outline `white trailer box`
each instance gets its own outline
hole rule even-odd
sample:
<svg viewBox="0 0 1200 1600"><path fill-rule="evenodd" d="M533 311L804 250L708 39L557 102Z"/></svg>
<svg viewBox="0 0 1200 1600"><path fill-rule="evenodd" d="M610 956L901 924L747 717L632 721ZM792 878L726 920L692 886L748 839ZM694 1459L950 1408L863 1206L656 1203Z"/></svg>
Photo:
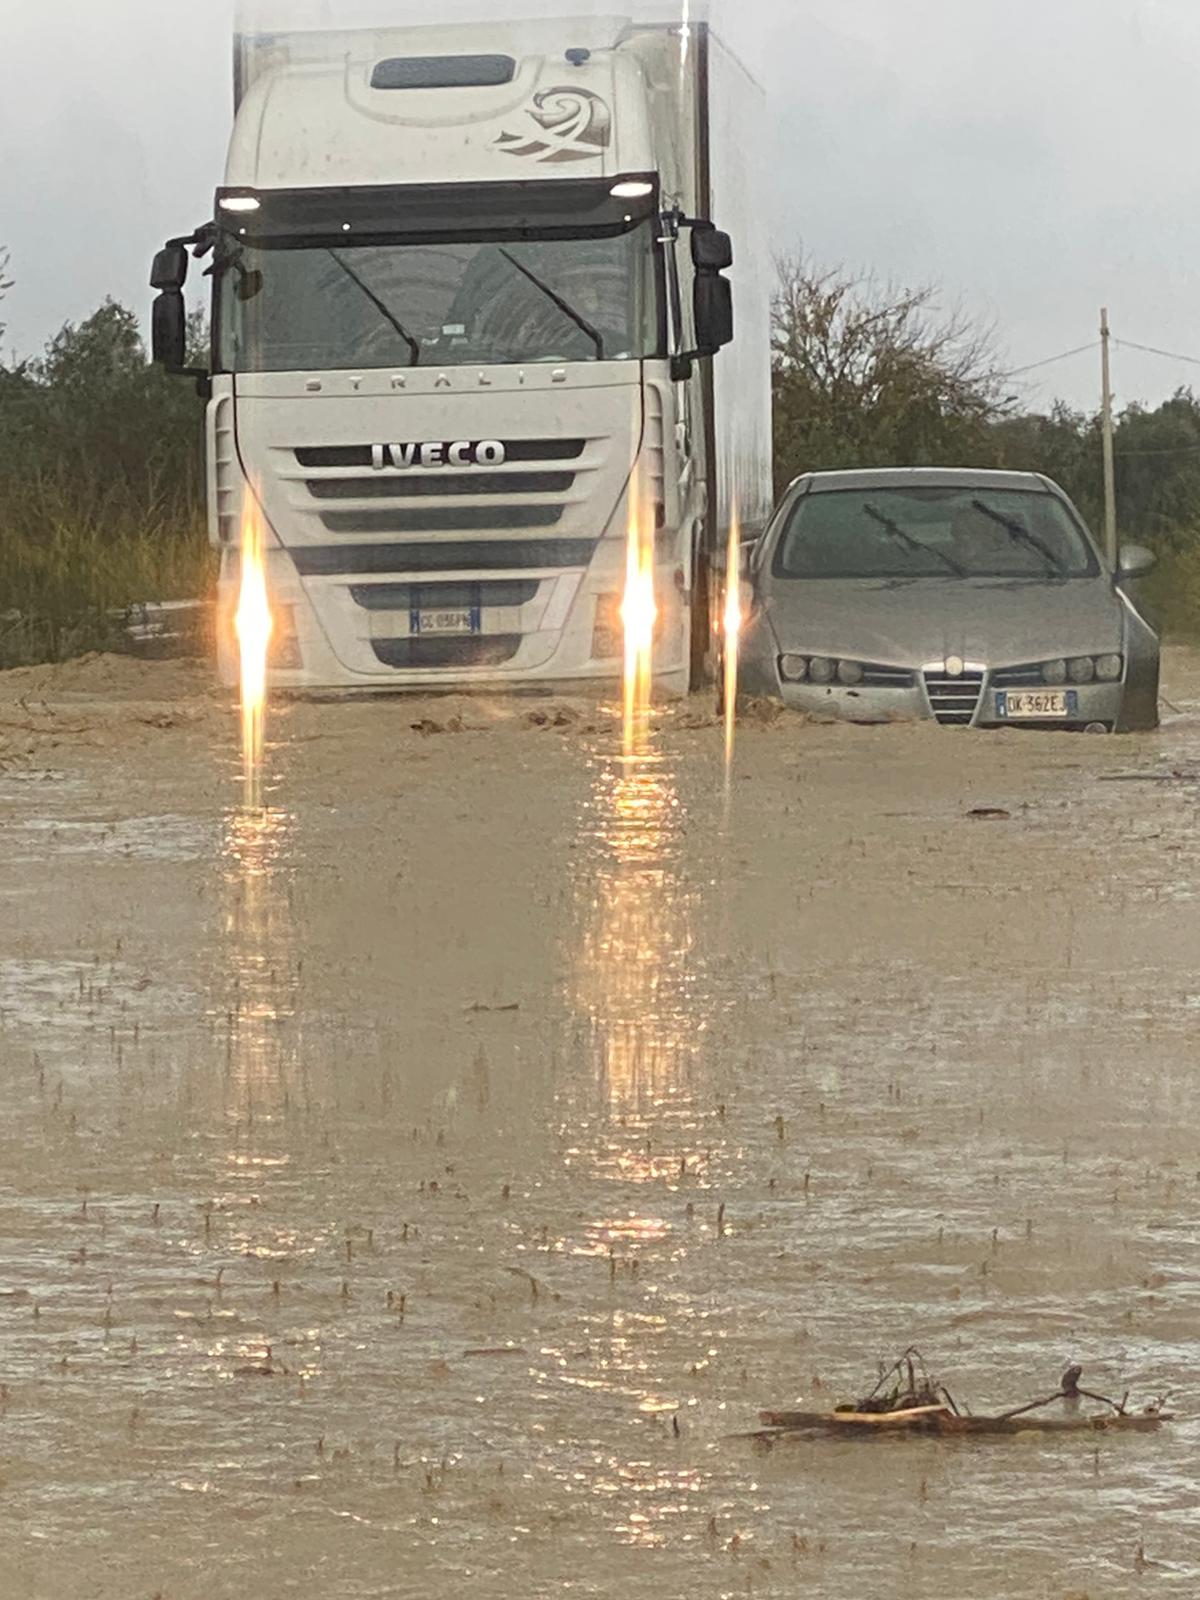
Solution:
<svg viewBox="0 0 1200 1600"><path fill-rule="evenodd" d="M222 557L222 616L229 617L237 591L241 530L248 514L262 522L278 628L271 681L282 688L503 686L612 680L622 671L619 612L630 518L653 527L659 622L654 674L663 688L682 693L703 671L727 530L735 505L748 536L765 524L771 497L769 330L770 265L759 193L761 96L751 76L703 20L642 21L611 14L531 21L489 15L415 26L281 26L294 13L261 8L235 41L236 122L213 220L187 242L212 259L215 351L208 422L211 532ZM165 251L155 268L157 353L177 365L179 295ZM231 630L222 627L224 676L234 673Z"/></svg>

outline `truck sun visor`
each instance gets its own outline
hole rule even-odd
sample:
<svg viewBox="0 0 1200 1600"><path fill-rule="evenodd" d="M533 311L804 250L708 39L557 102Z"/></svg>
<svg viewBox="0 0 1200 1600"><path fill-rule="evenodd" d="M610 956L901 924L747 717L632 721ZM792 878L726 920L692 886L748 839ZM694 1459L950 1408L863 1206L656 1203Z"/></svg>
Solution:
<svg viewBox="0 0 1200 1600"><path fill-rule="evenodd" d="M500 86L513 82L517 65L513 58L505 55L464 55L458 56L399 57L382 60L374 67L370 86L377 90L422 90Z"/></svg>
<svg viewBox="0 0 1200 1600"><path fill-rule="evenodd" d="M216 213L232 231L248 241L264 246L295 247L337 239L343 244L394 241L542 237L615 237L653 216L659 200L657 176L646 173L622 183L614 195L612 179L562 179L474 184L411 185L261 190L252 196L243 190L219 190Z"/></svg>

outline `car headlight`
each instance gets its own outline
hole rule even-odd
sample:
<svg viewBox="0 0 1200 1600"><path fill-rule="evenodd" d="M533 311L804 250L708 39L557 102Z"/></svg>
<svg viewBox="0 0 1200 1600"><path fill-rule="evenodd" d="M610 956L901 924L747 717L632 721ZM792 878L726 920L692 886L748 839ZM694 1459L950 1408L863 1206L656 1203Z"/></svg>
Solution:
<svg viewBox="0 0 1200 1600"><path fill-rule="evenodd" d="M863 665L855 661L843 660L837 664L837 677L840 683L850 686L862 683L864 675Z"/></svg>
<svg viewBox="0 0 1200 1600"><path fill-rule="evenodd" d="M793 654L786 654L781 657L780 666L781 675L787 682L803 682L808 675L809 669L809 663L806 657Z"/></svg>
<svg viewBox="0 0 1200 1600"><path fill-rule="evenodd" d="M1122 656L1118 654L1103 654L1095 659L1096 676L1103 682L1115 682L1120 680L1123 674L1124 664Z"/></svg>
<svg viewBox="0 0 1200 1600"><path fill-rule="evenodd" d="M835 662L829 658L819 657L813 657L809 664L809 674L811 681L820 684L828 684L832 682L835 676L836 666Z"/></svg>
<svg viewBox="0 0 1200 1600"><path fill-rule="evenodd" d="M1093 658L1089 657L1073 658L1068 665L1068 675L1072 683L1079 684L1085 684L1093 681L1096 675L1096 664Z"/></svg>
<svg viewBox="0 0 1200 1600"><path fill-rule="evenodd" d="M1042 677L1044 682L1049 685L1064 682L1067 676L1067 661L1063 658L1056 658L1045 663L1042 667Z"/></svg>

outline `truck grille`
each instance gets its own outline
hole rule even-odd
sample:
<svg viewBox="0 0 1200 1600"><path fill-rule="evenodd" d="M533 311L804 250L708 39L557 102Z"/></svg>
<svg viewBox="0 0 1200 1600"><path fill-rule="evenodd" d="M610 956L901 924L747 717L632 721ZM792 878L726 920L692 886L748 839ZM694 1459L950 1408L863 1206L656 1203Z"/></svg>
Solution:
<svg viewBox="0 0 1200 1600"><path fill-rule="evenodd" d="M418 636L373 640L374 653L381 664L396 669L427 669L476 668L501 665L513 659L522 644L522 636L518 634L454 637L424 637Z"/></svg>
<svg viewBox="0 0 1200 1600"><path fill-rule="evenodd" d="M368 443L289 443L273 447L277 485L295 516L296 538L286 546L301 580L316 579L312 592L318 608L352 605L358 617L350 645L357 671L488 672L520 661L535 668L553 652L557 617L579 589L571 574L591 566L602 530L591 511L597 492L619 493L611 456L611 437L503 439L504 460L430 467L395 465L390 451ZM421 633L425 612L470 611L473 632L461 634Z"/></svg>
<svg viewBox="0 0 1200 1600"><path fill-rule="evenodd" d="M423 475L379 474L367 479L309 479L305 485L309 493L316 500L352 500L359 499L394 500L444 497L503 496L567 493L574 485L576 475L568 472L474 473L449 473L430 471Z"/></svg>
<svg viewBox="0 0 1200 1600"><path fill-rule="evenodd" d="M970 725L974 720L983 692L985 674L979 670L966 669L960 676L951 676L942 668L924 670L924 681L931 708L937 721L944 725Z"/></svg>
<svg viewBox="0 0 1200 1600"><path fill-rule="evenodd" d="M587 443L583 438L504 441L507 463L527 463L581 459ZM326 469L373 468L373 446L368 445L324 446L297 448L294 452L298 465L310 469Z"/></svg>
<svg viewBox="0 0 1200 1600"><path fill-rule="evenodd" d="M329 533L364 535L428 532L451 533L553 527L562 519L563 507L557 506L479 504L465 507L436 506L416 511L403 510L330 512L322 515L321 523Z"/></svg>
<svg viewBox="0 0 1200 1600"><path fill-rule="evenodd" d="M398 469L391 464L377 471L371 445L297 447L292 455L304 474L299 481L320 527L336 537L436 534L446 535L509 531L516 533L554 528L564 519L581 474L595 469L586 457L586 439L504 440L505 459L503 465L462 469L451 467Z"/></svg>
<svg viewBox="0 0 1200 1600"><path fill-rule="evenodd" d="M351 586L351 594L358 607L371 612L409 612L413 610L474 609L485 607L519 607L535 599L541 582L536 580L489 581L453 583L382 583Z"/></svg>
<svg viewBox="0 0 1200 1600"><path fill-rule="evenodd" d="M289 552L300 576L385 576L413 572L478 572L539 569L587 568L594 553L597 541L589 539L561 539L557 540L479 541L468 542L315 546L292 546Z"/></svg>

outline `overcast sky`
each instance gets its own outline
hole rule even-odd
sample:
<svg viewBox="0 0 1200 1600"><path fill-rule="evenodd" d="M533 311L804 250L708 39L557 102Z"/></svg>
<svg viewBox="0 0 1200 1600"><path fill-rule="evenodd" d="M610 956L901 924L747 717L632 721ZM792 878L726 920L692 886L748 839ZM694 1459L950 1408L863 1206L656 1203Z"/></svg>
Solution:
<svg viewBox="0 0 1200 1600"><path fill-rule="evenodd" d="M1200 74L1200 0L721 0L735 45L766 60L773 144L774 238L781 249L803 243L814 256L909 282L936 280L947 299L993 322L1008 364L1018 367L1094 338L1099 306L1107 301L1118 336L1200 357L1200 153L1195 105ZM8 244L15 286L0 310L7 352L32 353L66 320L83 318L108 294L148 313L147 265L158 242L205 219L221 169L230 118L230 43L234 0L0 0L0 244ZM1200 376L1200 368L1121 350L1115 354L1119 400L1155 400ZM1090 407L1098 386L1098 359L1088 354L1030 376L1021 392L1037 403L1057 394ZM588 9L588 0L561 0L565 13ZM424 17L440 8L412 1Z"/></svg>

